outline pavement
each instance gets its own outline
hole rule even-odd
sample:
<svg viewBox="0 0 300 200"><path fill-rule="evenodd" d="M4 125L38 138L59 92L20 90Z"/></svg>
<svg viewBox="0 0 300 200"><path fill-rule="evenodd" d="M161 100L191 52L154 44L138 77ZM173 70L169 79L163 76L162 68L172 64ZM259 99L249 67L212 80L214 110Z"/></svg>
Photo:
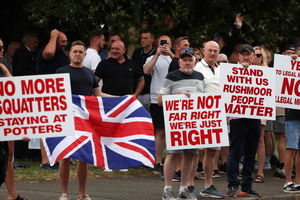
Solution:
<svg viewBox="0 0 300 200"><path fill-rule="evenodd" d="M124 178L98 178L88 179L87 188L87 192L93 200L161 200L164 183L159 176L152 175L154 176L140 176ZM59 196L59 182L39 182L37 183L17 183L17 189L19 193L31 200L57 200ZM260 199L271 200L300 200L300 193L296 195L284 193L283 190L283 186L284 180L272 177L272 171L267 171L265 174L265 183L254 183L252 188L264 196ZM220 193L227 193L227 187L226 176L224 175L220 178L214 178L214 184ZM71 196L71 200L76 200L77 183L75 179L70 181L69 189ZM195 182L197 195L198 194L201 186L203 186L203 180L196 180ZM0 190L0 200L5 200L5 185ZM176 181L173 185L174 191L177 192L180 184ZM226 198L227 199L234 199L238 200L243 199L249 200L258 198ZM199 200L206 199L198 197Z"/></svg>

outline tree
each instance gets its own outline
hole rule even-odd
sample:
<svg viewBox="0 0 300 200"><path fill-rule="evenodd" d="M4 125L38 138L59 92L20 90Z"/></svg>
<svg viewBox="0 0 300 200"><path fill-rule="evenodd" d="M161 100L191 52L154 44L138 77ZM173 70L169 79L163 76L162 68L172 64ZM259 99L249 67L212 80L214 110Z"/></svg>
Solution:
<svg viewBox="0 0 300 200"><path fill-rule="evenodd" d="M31 13L29 17L33 23L46 30L50 30L54 28L59 28L69 33L73 39L84 38L90 30L103 28L109 32L115 32L120 33L123 38L131 43L137 42L139 31L145 28L152 29L157 35L164 34L168 34L174 37L185 35L189 36L194 44L200 44L204 41L210 39L215 32L218 32L230 35L232 31L234 18L237 13L242 13L245 18L243 37L249 42L259 41L274 46L282 39L289 41L299 37L300 9L300 2L296 0L265 0L261 1L253 0L244 1L224 0L146 0L142 1L136 0L127 1L123 0L66 0L62 1L56 0L32 0L27 2L24 7L27 12Z"/></svg>

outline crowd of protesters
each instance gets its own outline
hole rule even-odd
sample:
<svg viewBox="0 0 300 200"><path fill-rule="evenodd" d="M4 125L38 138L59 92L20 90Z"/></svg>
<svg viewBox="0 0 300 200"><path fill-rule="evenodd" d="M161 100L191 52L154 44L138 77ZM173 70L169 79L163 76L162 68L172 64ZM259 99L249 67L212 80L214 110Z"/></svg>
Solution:
<svg viewBox="0 0 300 200"><path fill-rule="evenodd" d="M238 39L243 22L243 18L239 13L234 21L235 29L229 41L225 41L221 35L215 34L213 38L204 42L202 48L194 48L186 36L176 38L173 42L170 36L166 35L155 37L152 31L148 30L142 31L140 35L140 48L135 49L132 56L127 55L126 47L120 36L115 33L105 37L101 30L90 31L88 48L80 41L73 42L68 53L65 49L68 43L67 36L62 32L55 29L51 31L49 40L45 47L37 50L39 40L37 35L32 33L25 34L21 43L14 41L9 44L4 55L4 43L0 38L0 58L1 76L5 77L42 74L69 73L71 77L72 94L103 96L121 96L130 94L136 97L151 114L155 132L155 162L154 173L158 173L165 182L162 199L167 200L182 199L196 200L194 179L204 179L204 184L200 191L199 196L210 198L218 198L242 196L253 196L258 197L262 195L252 189L252 182L264 184L264 170L275 169L274 176L284 179L283 191L290 193L300 193L300 112L297 110L276 108L276 121L269 121L241 118L228 121L230 147L165 151L165 137L164 120L162 104L162 95L183 94L188 96L192 93L213 92L219 92L220 63L238 63L246 67L253 65L265 67L272 67L272 52L290 56L293 60L300 56L300 47L295 44L285 46L280 52L268 49L266 45L257 45L253 47ZM33 151L27 149L28 141L0 142L0 183L5 182L7 190L7 199L26 200L17 191L15 186L13 164L14 157L19 158L25 156L30 159L35 156ZM54 170L59 168L61 191L60 200L68 200L69 159L62 160L58 166L50 166L41 141L41 168L48 170ZM78 162L78 177L79 183L78 200L90 200L91 198L85 193L87 169L86 163ZM221 194L213 184L218 177L225 176L227 173L228 189L227 194ZM172 181L180 181L180 188L177 195L172 188ZM254 168L257 168L257 173L254 177ZM242 191L238 192L240 186Z"/></svg>

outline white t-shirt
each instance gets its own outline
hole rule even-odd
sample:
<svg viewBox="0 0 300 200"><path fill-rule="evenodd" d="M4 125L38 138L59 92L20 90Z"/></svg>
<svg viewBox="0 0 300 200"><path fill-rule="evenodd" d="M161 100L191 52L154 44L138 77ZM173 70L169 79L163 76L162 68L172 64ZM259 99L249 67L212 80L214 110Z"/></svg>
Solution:
<svg viewBox="0 0 300 200"><path fill-rule="evenodd" d="M157 60L154 66L154 68L151 74L152 78L150 88L150 103L157 104L157 97L159 93L160 95L160 90L164 82L165 78L168 73L168 69L170 64L172 60L170 56L160 55ZM151 57L148 57L145 63L148 63L153 57L154 56L149 56Z"/></svg>
<svg viewBox="0 0 300 200"><path fill-rule="evenodd" d="M83 61L83 65L86 67L87 67L92 70L95 71L98 65L101 60L100 55L99 57L98 51L97 51L94 49L88 48L86 51L86 55Z"/></svg>
<svg viewBox="0 0 300 200"><path fill-rule="evenodd" d="M219 82L220 76L220 66L214 67L214 74L206 62L202 59L201 61L197 63L194 69L194 70L202 73L204 77L204 80L206 88L206 92L210 93L215 92L220 92Z"/></svg>

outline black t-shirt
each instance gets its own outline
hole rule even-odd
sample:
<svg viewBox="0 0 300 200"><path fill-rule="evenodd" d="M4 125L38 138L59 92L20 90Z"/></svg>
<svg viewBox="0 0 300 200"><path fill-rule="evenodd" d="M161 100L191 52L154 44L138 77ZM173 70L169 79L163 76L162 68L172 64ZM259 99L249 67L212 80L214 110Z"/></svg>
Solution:
<svg viewBox="0 0 300 200"><path fill-rule="evenodd" d="M174 57L171 62L168 69L168 72L171 72L179 69L180 67L178 61L179 63L179 58L175 57Z"/></svg>
<svg viewBox="0 0 300 200"><path fill-rule="evenodd" d="M157 50L153 49L147 53L144 53L144 49L143 48L139 48L135 50L132 56L132 60L134 61L141 70L143 72L143 66L145 63L147 58L155 54ZM151 79L151 75L148 75L143 73L144 78L145 79L145 83L143 91L142 90L141 94L149 94L150 92ZM135 90L135 89L136 88L132 89Z"/></svg>
<svg viewBox="0 0 300 200"><path fill-rule="evenodd" d="M133 87L133 81L138 79L142 77L143 75L141 69L137 67L137 65L132 61L128 59L126 59L124 63L119 64L116 60L112 58L108 58L108 59L101 61L98 65L95 72L95 75L103 80L102 92L110 94L115 95L121 96L129 94L133 94L132 85Z"/></svg>
<svg viewBox="0 0 300 200"><path fill-rule="evenodd" d="M69 66L60 67L62 68L57 69L56 73L69 73L70 75L71 86L72 94L88 96L92 96L94 94L93 93L92 89L99 87L94 74L93 71L86 67L81 68L77 68L67 65Z"/></svg>
<svg viewBox="0 0 300 200"><path fill-rule="evenodd" d="M60 50L56 51L53 58L48 60L45 60L42 55L43 50L42 50L38 52L36 60L37 70L38 74L54 74L58 68L68 65L70 63L68 58L62 50Z"/></svg>
<svg viewBox="0 0 300 200"><path fill-rule="evenodd" d="M292 109L285 109L285 119L288 120L300 120L300 110Z"/></svg>

